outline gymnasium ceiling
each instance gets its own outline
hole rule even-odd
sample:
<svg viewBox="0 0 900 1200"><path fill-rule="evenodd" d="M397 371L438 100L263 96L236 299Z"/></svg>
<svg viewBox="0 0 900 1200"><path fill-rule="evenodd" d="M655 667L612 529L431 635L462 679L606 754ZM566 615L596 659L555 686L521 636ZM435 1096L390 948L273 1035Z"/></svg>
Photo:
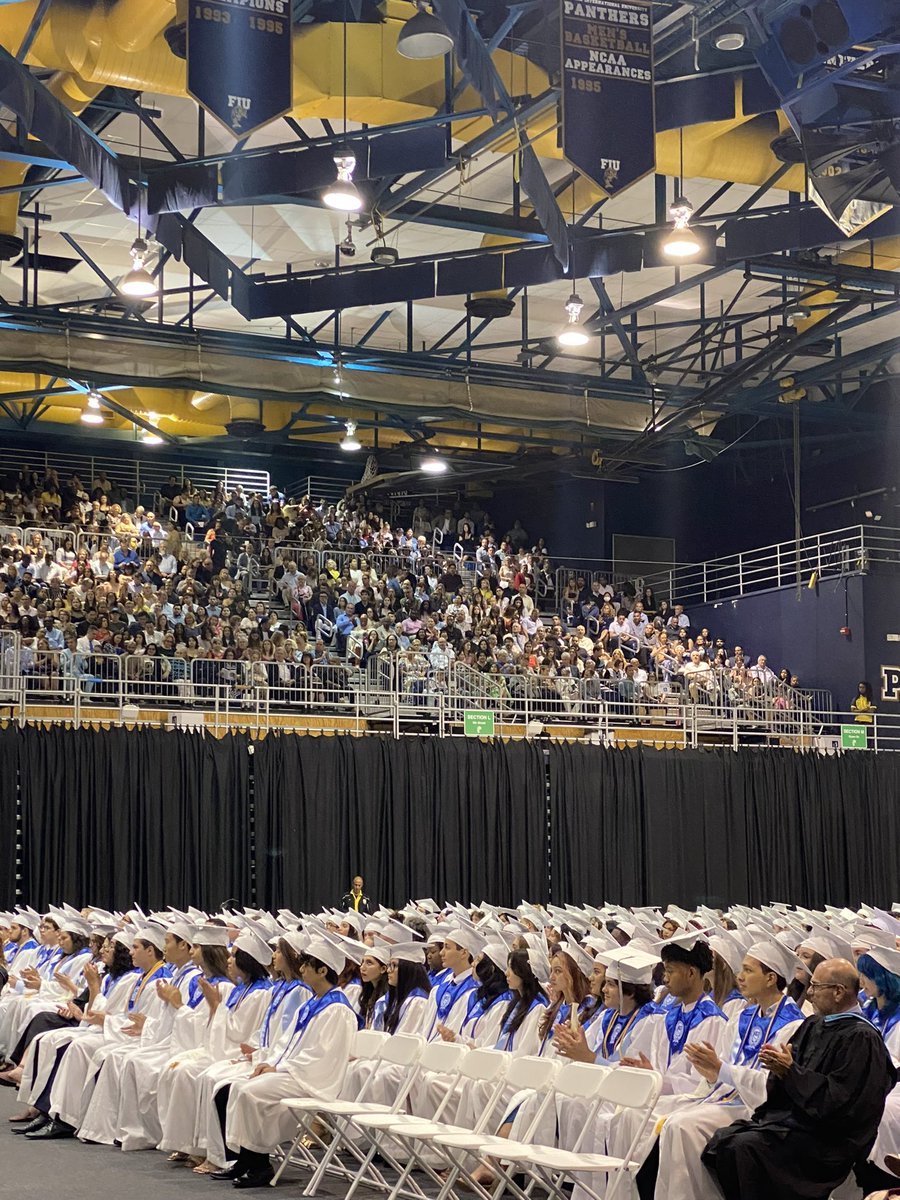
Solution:
<svg viewBox="0 0 900 1200"><path fill-rule="evenodd" d="M491 55L503 116L495 121L457 58L412 61L397 55L397 35L415 10L407 0L294 0L294 111L239 141L187 96L178 32L184 20L183 0L29 0L0 7L0 230L0 429L97 434L80 421L89 387L102 390L108 438L160 437L171 445L223 449L297 446L335 455L348 418L384 470L403 468L424 447L437 447L466 472L535 473L567 462L574 471L619 479L723 454L765 455L791 437L796 409L805 448L825 461L879 440L884 425L874 399L900 363L900 218L897 211L900 11L886 0L868 5L869 26L856 48L798 73L787 105L758 66L795 4L775 0L654 3L658 170L611 199L567 164L558 146L558 6L550 1L436 0L436 12L459 11ZM353 258L336 250L348 234L344 216L323 206L317 188L260 196L250 186L257 172L301 153L310 180L344 140L345 78L347 127L359 147L379 145L385 167L360 184L367 203L352 225ZM121 191L134 187L144 219L158 192L182 185L192 169L213 178L215 194L160 216L148 263L160 288L152 302L134 303L117 291L137 229ZM688 196L709 240L703 262L678 268L660 261L657 242L678 191ZM575 280L554 267L548 221L537 219L521 182L524 146L531 146L565 226ZM808 167L825 183L839 176L880 215L847 235L807 194ZM573 286L583 298L590 343L563 353L555 342ZM525 285L503 286L524 251L548 265ZM418 144L434 147L435 130L444 145L439 165L409 172ZM715 43L737 21L745 33L744 49L724 52ZM397 266L373 266L369 256L377 243L397 249ZM815 80L825 80L832 106L808 99ZM852 0L819 0L830 18ZM438 284L421 288L423 267Z"/></svg>

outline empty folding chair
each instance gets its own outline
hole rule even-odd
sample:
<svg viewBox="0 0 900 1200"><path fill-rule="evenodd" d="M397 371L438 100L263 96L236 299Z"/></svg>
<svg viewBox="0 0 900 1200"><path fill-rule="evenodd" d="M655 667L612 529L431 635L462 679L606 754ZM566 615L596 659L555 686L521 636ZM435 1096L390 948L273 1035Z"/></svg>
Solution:
<svg viewBox="0 0 900 1200"><path fill-rule="evenodd" d="M449 1088L433 1119L398 1116L394 1123L386 1126L386 1132L406 1149L410 1156L390 1195L390 1200L396 1200L409 1181L414 1191L421 1195L420 1189L410 1180L411 1173L417 1166L426 1172L440 1188L444 1183L418 1148L418 1143L425 1143L425 1151L438 1135L456 1132L472 1132L466 1128L442 1122L440 1117L452 1095ZM467 1083L480 1082L490 1084L492 1089L473 1132L480 1132L487 1126L504 1089L506 1072L511 1059L509 1053L489 1048L476 1048L469 1051L462 1063L455 1087L465 1087Z"/></svg>
<svg viewBox="0 0 900 1200"><path fill-rule="evenodd" d="M499 1152L513 1144L509 1139L493 1135L487 1135L479 1130L441 1133L435 1136L432 1143L436 1151L443 1153L450 1170L437 1200L446 1200L460 1175L464 1176L467 1190L475 1192L484 1200L491 1200L491 1191L473 1179L465 1161L472 1156L481 1161L491 1149ZM505 1080L506 1086L515 1088L520 1104L530 1097L538 1098L538 1102L523 1135L525 1142L534 1135L556 1095L554 1084L560 1068L559 1059L534 1056L521 1056L513 1059L508 1068ZM501 1179L494 1190L498 1196L505 1182ZM497 1114L500 1120L508 1114Z"/></svg>
<svg viewBox="0 0 900 1200"><path fill-rule="evenodd" d="M397 1112L363 1113L349 1118L349 1125L369 1139L370 1148L344 1199L351 1200L358 1186L363 1182L387 1192L393 1191L380 1171L373 1168L374 1157L379 1154L401 1174L403 1170L403 1164L398 1162L390 1147L390 1136L387 1131L391 1125L397 1121ZM435 1042L426 1044L418 1063L418 1073L429 1072L445 1076L448 1085L445 1097L435 1114L437 1119L449 1100L452 1088L459 1076L464 1059L471 1052L466 1045L456 1042ZM415 1119L407 1116L406 1122L411 1123Z"/></svg>
<svg viewBox="0 0 900 1200"><path fill-rule="evenodd" d="M661 1092L662 1078L658 1072L619 1066L613 1069L575 1063L562 1068L557 1083L557 1094L588 1099L592 1102L590 1113L573 1151L542 1145L517 1147L503 1157L520 1174L525 1174L557 1200L567 1200L566 1183L576 1183L594 1200L601 1200L601 1195L588 1181L587 1176L604 1173L614 1178L602 1193L606 1200L613 1200L623 1177L637 1174L641 1164L632 1159ZM624 1157L619 1158L603 1154L580 1152L580 1145L587 1130L596 1118L600 1106L605 1104L621 1109L641 1110L643 1114ZM600 1075L591 1079L591 1071Z"/></svg>

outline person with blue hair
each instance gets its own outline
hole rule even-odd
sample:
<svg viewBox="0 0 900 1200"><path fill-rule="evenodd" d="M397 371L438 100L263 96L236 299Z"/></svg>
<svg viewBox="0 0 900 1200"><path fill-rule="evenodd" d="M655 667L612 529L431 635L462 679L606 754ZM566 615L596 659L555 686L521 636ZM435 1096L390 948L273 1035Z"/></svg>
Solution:
<svg viewBox="0 0 900 1200"><path fill-rule="evenodd" d="M863 1006L863 1013L881 1033L887 1049L896 1065L900 1065L900 950L874 946L859 956L857 965L864 991L868 998ZM883 1188L897 1185L896 1172L897 1156L900 1151L900 1083L888 1095L876 1139L862 1174L858 1172L858 1181L866 1192L877 1187Z"/></svg>

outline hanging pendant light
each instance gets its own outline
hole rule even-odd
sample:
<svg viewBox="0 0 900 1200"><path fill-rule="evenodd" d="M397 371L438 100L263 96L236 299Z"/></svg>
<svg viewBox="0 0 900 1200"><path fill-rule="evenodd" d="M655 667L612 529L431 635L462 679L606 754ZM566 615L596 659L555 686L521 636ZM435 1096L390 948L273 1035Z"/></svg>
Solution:
<svg viewBox="0 0 900 1200"><path fill-rule="evenodd" d="M397 52L408 59L423 60L443 57L453 49L453 40L445 26L436 15L427 11L423 3L417 3L417 12L404 24L397 41Z"/></svg>
<svg viewBox="0 0 900 1200"><path fill-rule="evenodd" d="M345 436L339 444L342 451L353 452L360 450L362 446L356 436L356 423L348 420L345 424L346 432Z"/></svg>
<svg viewBox="0 0 900 1200"><path fill-rule="evenodd" d="M679 196L670 207L669 214L673 222L673 228L662 241L662 249L667 256L682 260L694 257L702 251L702 244L696 234L690 227L690 219L693 213L692 205L685 197Z"/></svg>
<svg viewBox="0 0 900 1200"><path fill-rule="evenodd" d="M145 267L145 262L149 251L149 247L142 237L137 237L130 248L133 265L132 269L119 282L119 291L126 295L138 298L146 298L156 294L157 286L152 277Z"/></svg>
<svg viewBox="0 0 900 1200"><path fill-rule="evenodd" d="M342 212L359 212L363 206L363 199L353 180L353 172L356 166L355 156L348 149L334 155L337 176L335 182L330 185L322 195L323 202L329 207Z"/></svg>
<svg viewBox="0 0 900 1200"><path fill-rule="evenodd" d="M567 301L565 307L567 315L567 325L557 336L557 341L560 346L570 348L583 346L589 342L589 335L580 322L580 315L583 308L583 300L573 291Z"/></svg>

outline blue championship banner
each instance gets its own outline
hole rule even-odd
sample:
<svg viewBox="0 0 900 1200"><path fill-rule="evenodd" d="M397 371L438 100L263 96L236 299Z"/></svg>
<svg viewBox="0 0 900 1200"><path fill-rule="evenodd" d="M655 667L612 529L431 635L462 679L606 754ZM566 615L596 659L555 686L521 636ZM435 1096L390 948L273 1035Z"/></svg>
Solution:
<svg viewBox="0 0 900 1200"><path fill-rule="evenodd" d="M571 164L613 196L655 169L655 122L652 47L652 4L628 1L595 4L586 0L561 0L561 77L563 153Z"/></svg>
<svg viewBox="0 0 900 1200"><path fill-rule="evenodd" d="M188 0L187 37L187 92L237 137L243 137L291 109L293 92L291 14L291 0Z"/></svg>

